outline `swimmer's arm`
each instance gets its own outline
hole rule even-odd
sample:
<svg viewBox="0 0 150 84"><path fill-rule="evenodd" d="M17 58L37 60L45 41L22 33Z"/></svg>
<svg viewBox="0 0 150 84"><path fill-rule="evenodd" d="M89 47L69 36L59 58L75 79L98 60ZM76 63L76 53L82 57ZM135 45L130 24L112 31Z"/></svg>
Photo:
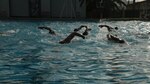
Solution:
<svg viewBox="0 0 150 84"><path fill-rule="evenodd" d="M51 28L47 27L37 27L40 29L44 29L48 30L50 34L56 35L55 30L54 32Z"/></svg>
<svg viewBox="0 0 150 84"><path fill-rule="evenodd" d="M82 35L78 33L75 33L75 35L83 38L84 39L86 38Z"/></svg>
<svg viewBox="0 0 150 84"><path fill-rule="evenodd" d="M82 25L77 29L80 30L84 27L87 28L87 26L83 25Z"/></svg>
<svg viewBox="0 0 150 84"><path fill-rule="evenodd" d="M44 27L38 27L38 29L44 29Z"/></svg>

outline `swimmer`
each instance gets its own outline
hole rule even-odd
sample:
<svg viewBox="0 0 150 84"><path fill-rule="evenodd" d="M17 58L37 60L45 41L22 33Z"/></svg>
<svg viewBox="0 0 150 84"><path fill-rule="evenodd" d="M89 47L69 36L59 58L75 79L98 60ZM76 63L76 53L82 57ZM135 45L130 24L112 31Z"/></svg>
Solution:
<svg viewBox="0 0 150 84"><path fill-rule="evenodd" d="M51 28L47 27L38 27L38 29L44 29L48 30L50 34L55 35L56 35L55 30L54 32Z"/></svg>
<svg viewBox="0 0 150 84"><path fill-rule="evenodd" d="M1 32L0 31L0 36L8 35L6 34L8 33Z"/></svg>
<svg viewBox="0 0 150 84"><path fill-rule="evenodd" d="M117 34L120 34L115 30L118 30L118 27L116 27L114 28L107 25L99 25L100 28L106 27L109 33L113 35L117 36Z"/></svg>
<svg viewBox="0 0 150 84"><path fill-rule="evenodd" d="M126 43L124 44L128 44L127 41L123 40L125 39L120 39L119 37L109 34L107 34L107 36L108 40L112 41L123 44Z"/></svg>
<svg viewBox="0 0 150 84"><path fill-rule="evenodd" d="M0 36L11 36L11 35L16 33L16 31L14 30L7 30L9 31L1 32L0 31Z"/></svg>
<svg viewBox="0 0 150 84"><path fill-rule="evenodd" d="M120 39L118 36L118 32L115 30L118 30L118 27L113 28L107 25L99 25L100 28L105 27L106 27L109 33L107 35L107 39L111 41L118 42L116 43L121 43L124 44L122 43L128 44L127 41L123 40L125 39Z"/></svg>
<svg viewBox="0 0 150 84"><path fill-rule="evenodd" d="M78 32L82 27L86 27L85 26L81 26L77 29L74 29L74 32L73 32L63 40L58 43L63 44L65 44L70 43L72 39L76 36L80 37L84 39L85 39L85 36L78 33Z"/></svg>

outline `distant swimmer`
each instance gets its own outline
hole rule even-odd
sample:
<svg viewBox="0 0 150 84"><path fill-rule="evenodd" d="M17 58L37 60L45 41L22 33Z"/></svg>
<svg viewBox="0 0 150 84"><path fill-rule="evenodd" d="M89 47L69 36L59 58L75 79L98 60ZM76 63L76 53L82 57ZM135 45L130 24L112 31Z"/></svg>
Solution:
<svg viewBox="0 0 150 84"><path fill-rule="evenodd" d="M44 29L48 30L50 34L55 35L56 35L55 30L54 32L51 28L47 27L38 27L38 29Z"/></svg>
<svg viewBox="0 0 150 84"><path fill-rule="evenodd" d="M85 39L85 36L78 33L79 30L82 30L80 29L86 26L80 26L79 28L75 29L74 30L72 33L63 40L58 43L63 44L65 44L70 43L72 39L76 36L80 37L84 39Z"/></svg>
<svg viewBox="0 0 150 84"><path fill-rule="evenodd" d="M0 34L6 34L4 32L0 32Z"/></svg>
<svg viewBox="0 0 150 84"><path fill-rule="evenodd" d="M107 36L108 40L113 41L119 43L127 43L124 39L120 39L119 37L111 35L112 34L107 34Z"/></svg>
<svg viewBox="0 0 150 84"><path fill-rule="evenodd" d="M0 32L0 36L6 35L8 33Z"/></svg>
<svg viewBox="0 0 150 84"><path fill-rule="evenodd" d="M0 32L0 36L10 36L18 32L18 30L7 30L9 31Z"/></svg>
<svg viewBox="0 0 150 84"><path fill-rule="evenodd" d="M4 32L0 32L0 36L10 36L12 34L10 33Z"/></svg>

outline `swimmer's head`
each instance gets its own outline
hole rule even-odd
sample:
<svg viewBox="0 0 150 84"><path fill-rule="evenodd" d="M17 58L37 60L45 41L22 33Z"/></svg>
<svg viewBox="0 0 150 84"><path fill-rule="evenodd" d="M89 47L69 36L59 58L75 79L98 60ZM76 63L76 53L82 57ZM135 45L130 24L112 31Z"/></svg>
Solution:
<svg viewBox="0 0 150 84"><path fill-rule="evenodd" d="M118 30L118 27L115 27L116 30Z"/></svg>
<svg viewBox="0 0 150 84"><path fill-rule="evenodd" d="M74 29L74 31L79 31L79 29Z"/></svg>
<svg viewBox="0 0 150 84"><path fill-rule="evenodd" d="M55 35L57 34L53 31L49 31L50 34Z"/></svg>
<svg viewBox="0 0 150 84"><path fill-rule="evenodd" d="M120 40L119 43L126 43L126 41L124 40Z"/></svg>
<svg viewBox="0 0 150 84"><path fill-rule="evenodd" d="M88 32L86 31L81 35L88 35Z"/></svg>
<svg viewBox="0 0 150 84"><path fill-rule="evenodd" d="M104 25L99 25L100 28L104 27L102 26Z"/></svg>

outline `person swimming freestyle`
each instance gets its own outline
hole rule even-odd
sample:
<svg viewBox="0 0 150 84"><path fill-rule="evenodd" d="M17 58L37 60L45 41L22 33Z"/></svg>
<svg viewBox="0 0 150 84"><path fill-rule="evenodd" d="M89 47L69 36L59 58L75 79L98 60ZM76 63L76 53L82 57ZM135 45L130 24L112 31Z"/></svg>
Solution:
<svg viewBox="0 0 150 84"><path fill-rule="evenodd" d="M113 41L119 43L124 43L128 44L126 40L125 42L125 40L118 37L118 32L115 30L118 30L118 27L113 28L107 25L99 25L100 28L105 27L106 27L109 33L106 35L108 40Z"/></svg>
<svg viewBox="0 0 150 84"><path fill-rule="evenodd" d="M45 29L49 31L49 34L56 35L55 31L48 27L38 27L38 29Z"/></svg>
<svg viewBox="0 0 150 84"><path fill-rule="evenodd" d="M85 39L85 36L77 32L80 30L84 27L87 27L82 25L78 28L77 29L73 29L75 30L63 40L58 43L63 44L65 44L70 43L72 39L76 36L80 37L84 39Z"/></svg>

